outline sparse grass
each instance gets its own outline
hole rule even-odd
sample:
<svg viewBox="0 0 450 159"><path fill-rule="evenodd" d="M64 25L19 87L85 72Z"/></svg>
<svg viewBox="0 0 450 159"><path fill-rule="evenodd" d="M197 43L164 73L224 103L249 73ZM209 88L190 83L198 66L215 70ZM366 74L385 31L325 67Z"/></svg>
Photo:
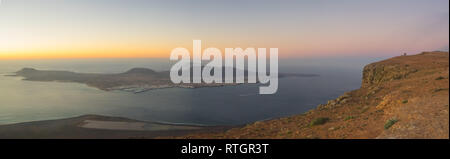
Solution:
<svg viewBox="0 0 450 159"><path fill-rule="evenodd" d="M408 103L408 100L403 100L402 103L404 104Z"/></svg>
<svg viewBox="0 0 450 159"><path fill-rule="evenodd" d="M409 90L403 90L402 93L411 93L413 91Z"/></svg>
<svg viewBox="0 0 450 159"><path fill-rule="evenodd" d="M438 77L434 80L439 80L446 79L444 77L440 76Z"/></svg>
<svg viewBox="0 0 450 159"><path fill-rule="evenodd" d="M398 119L394 118L390 119L389 119L384 126L384 130L385 128L386 130L390 128L392 126L397 122L398 122Z"/></svg>
<svg viewBox="0 0 450 159"><path fill-rule="evenodd" d="M317 118L313 120L310 124L310 126L322 125L329 121L329 118L323 117L319 117L321 118Z"/></svg>
<svg viewBox="0 0 450 159"><path fill-rule="evenodd" d="M346 121L352 119L354 119L354 117L352 116L348 116L343 120Z"/></svg>

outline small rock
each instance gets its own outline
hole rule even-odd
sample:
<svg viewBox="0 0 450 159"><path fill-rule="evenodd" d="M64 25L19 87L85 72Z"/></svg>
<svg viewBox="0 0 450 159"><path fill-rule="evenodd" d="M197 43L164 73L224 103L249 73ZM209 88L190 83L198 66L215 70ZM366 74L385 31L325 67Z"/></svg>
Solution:
<svg viewBox="0 0 450 159"><path fill-rule="evenodd" d="M349 98L352 96L348 94L343 94L345 95L341 96L342 99Z"/></svg>
<svg viewBox="0 0 450 159"><path fill-rule="evenodd" d="M328 100L328 105L332 106L336 104L336 101L334 100L330 100L329 102Z"/></svg>

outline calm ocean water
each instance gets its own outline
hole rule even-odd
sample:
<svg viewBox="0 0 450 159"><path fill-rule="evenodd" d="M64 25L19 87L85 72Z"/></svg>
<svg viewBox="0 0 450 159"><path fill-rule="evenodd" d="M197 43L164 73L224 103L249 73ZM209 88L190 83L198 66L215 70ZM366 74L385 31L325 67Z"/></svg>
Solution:
<svg viewBox="0 0 450 159"><path fill-rule="evenodd" d="M280 61L280 72L291 73L310 73L319 74L319 77L300 77L280 79L278 93L271 95L258 95L259 85L255 84L212 88L187 89L175 88L154 90L139 94L134 94L120 91L106 92L81 84L74 83L40 82L23 81L18 77L8 77L3 75L19 70L24 67L30 67L38 69L65 70L80 72L111 73L119 73L135 67L145 67L160 71L170 69L171 65L167 59L78 59L74 60L0 60L0 124L6 124L30 121L56 119L71 117L88 114L94 114L118 116L141 120L175 123L183 123L211 125L221 125L242 124L255 121L297 114L310 110L323 103L338 96L347 91L359 88L361 80L361 70L364 65L373 61L365 59L341 60L290 60Z"/></svg>

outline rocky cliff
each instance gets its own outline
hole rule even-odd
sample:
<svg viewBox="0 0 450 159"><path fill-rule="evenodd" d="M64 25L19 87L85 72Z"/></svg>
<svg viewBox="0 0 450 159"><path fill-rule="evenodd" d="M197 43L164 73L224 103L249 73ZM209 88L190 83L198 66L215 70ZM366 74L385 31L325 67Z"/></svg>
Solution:
<svg viewBox="0 0 450 159"><path fill-rule="evenodd" d="M361 88L347 93L337 98L319 106L315 109L300 115L265 121L256 122L243 127L231 129L223 133L209 134L193 134L179 138L335 138L339 139L346 138L449 138L449 52L425 52L416 55L408 56L401 56L370 64L364 67Z"/></svg>

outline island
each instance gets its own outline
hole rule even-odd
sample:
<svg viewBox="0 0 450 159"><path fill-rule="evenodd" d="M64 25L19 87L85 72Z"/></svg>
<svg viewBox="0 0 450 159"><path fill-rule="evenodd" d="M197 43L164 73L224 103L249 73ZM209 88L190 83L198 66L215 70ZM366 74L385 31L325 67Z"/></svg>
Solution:
<svg viewBox="0 0 450 159"><path fill-rule="evenodd" d="M67 71L47 70L39 70L32 68L24 68L19 71L15 72L15 74L10 76L17 76L24 77L24 80L32 81L63 82L71 82L80 83L106 91L111 91L116 90L137 93L145 92L153 89L172 88L176 87L181 88L190 88L213 87L238 85L238 83L186 83L174 84L170 79L170 71L163 71L159 72L146 68L133 68L123 73L111 74L89 73L79 73ZM279 78L296 77L315 77L320 75L314 74L281 73L279 73ZM244 70L245 75L248 75L248 71Z"/></svg>

